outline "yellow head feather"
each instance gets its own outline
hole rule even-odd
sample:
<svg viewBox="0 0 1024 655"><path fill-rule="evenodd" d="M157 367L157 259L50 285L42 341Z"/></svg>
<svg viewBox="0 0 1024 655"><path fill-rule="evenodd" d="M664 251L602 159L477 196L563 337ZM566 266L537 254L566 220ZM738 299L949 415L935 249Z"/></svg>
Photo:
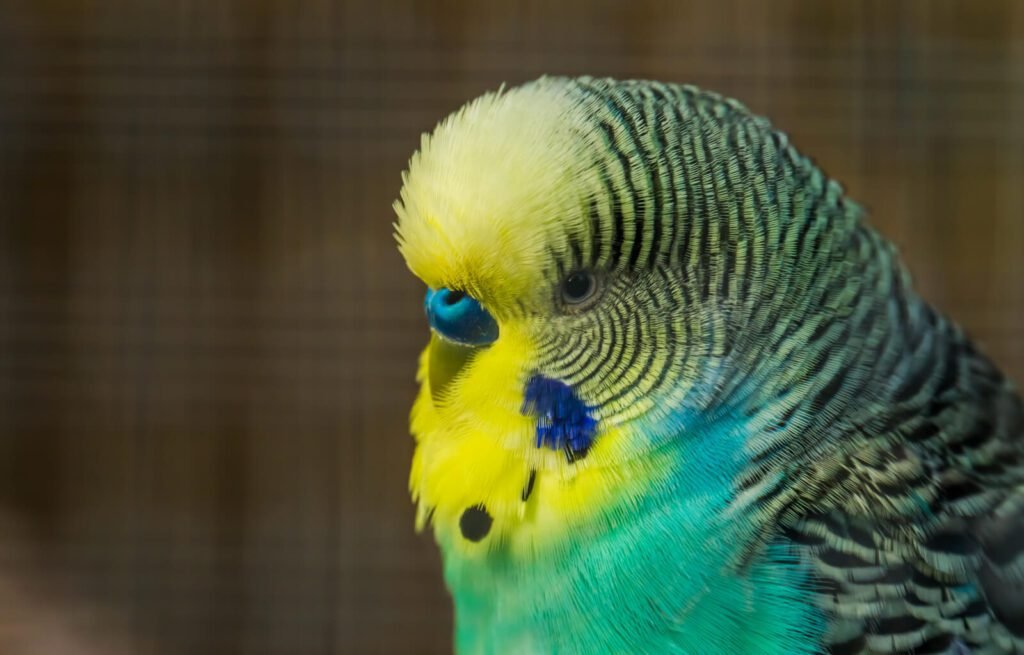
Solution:
<svg viewBox="0 0 1024 655"><path fill-rule="evenodd" d="M523 302L543 289L540 283L551 253L565 250L568 234L580 228L586 217L584 181L593 176L581 156L586 147L580 104L564 93L564 86L542 79L527 86L483 95L440 124L432 136L424 136L420 151L412 158L396 208L399 219L397 226L400 249L410 269L432 288L448 287L468 291L499 318L509 301Z"/></svg>

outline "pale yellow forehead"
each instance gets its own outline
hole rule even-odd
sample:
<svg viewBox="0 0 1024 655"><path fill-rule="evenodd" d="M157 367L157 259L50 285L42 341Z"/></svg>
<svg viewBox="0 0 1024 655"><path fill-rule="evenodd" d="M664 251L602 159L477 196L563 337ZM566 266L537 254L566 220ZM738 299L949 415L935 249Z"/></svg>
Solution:
<svg viewBox="0 0 1024 655"><path fill-rule="evenodd" d="M411 270L431 287L455 287L500 301L503 294L517 294L536 281L553 252L565 249L566 235L582 222L585 214L586 140L581 131L585 118L564 83L542 81L509 91L484 95L445 120L432 135L424 137L420 151L412 158L397 207L400 248Z"/></svg>

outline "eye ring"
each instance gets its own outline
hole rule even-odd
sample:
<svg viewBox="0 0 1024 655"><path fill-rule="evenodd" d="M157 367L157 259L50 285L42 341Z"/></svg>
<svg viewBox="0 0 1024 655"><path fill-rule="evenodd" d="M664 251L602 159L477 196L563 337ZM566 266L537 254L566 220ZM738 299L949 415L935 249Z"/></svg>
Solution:
<svg viewBox="0 0 1024 655"><path fill-rule="evenodd" d="M592 305L598 296L599 286L599 279L594 273L588 270L577 270L568 274L561 282L559 286L559 293L561 301L566 308L577 311Z"/></svg>

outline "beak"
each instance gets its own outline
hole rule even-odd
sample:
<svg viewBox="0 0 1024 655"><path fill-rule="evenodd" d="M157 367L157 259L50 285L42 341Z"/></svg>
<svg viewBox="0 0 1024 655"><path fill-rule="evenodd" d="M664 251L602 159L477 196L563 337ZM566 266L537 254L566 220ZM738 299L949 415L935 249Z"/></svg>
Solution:
<svg viewBox="0 0 1024 655"><path fill-rule="evenodd" d="M479 350L479 347L469 346L453 342L441 337L437 333L432 333L429 348L429 380L432 399L435 405L439 405L447 388L451 382L461 371L472 355Z"/></svg>
<svg viewBox="0 0 1024 655"><path fill-rule="evenodd" d="M432 331L429 360L429 376L432 398L435 405L439 404L447 388L476 351L493 343L498 337L498 324L476 299L463 292L440 287L440 289L427 289L424 306Z"/></svg>

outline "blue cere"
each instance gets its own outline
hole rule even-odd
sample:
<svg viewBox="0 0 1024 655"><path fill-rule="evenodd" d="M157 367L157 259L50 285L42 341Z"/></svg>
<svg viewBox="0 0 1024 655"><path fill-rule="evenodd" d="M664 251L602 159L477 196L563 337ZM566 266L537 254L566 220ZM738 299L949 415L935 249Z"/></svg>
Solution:
<svg viewBox="0 0 1024 655"><path fill-rule="evenodd" d="M596 435L597 422L590 414L591 409L580 400L571 387L563 382L540 375L533 375L527 382L524 393L523 415L535 416L537 421L536 434L536 446L565 451L568 461L572 462L585 457Z"/></svg>
<svg viewBox="0 0 1024 655"><path fill-rule="evenodd" d="M469 346L483 346L494 342L498 336L498 325L494 318L481 306L479 302L464 292L443 288L435 290L428 288L424 303L425 309L431 328L444 338L450 341Z"/></svg>

